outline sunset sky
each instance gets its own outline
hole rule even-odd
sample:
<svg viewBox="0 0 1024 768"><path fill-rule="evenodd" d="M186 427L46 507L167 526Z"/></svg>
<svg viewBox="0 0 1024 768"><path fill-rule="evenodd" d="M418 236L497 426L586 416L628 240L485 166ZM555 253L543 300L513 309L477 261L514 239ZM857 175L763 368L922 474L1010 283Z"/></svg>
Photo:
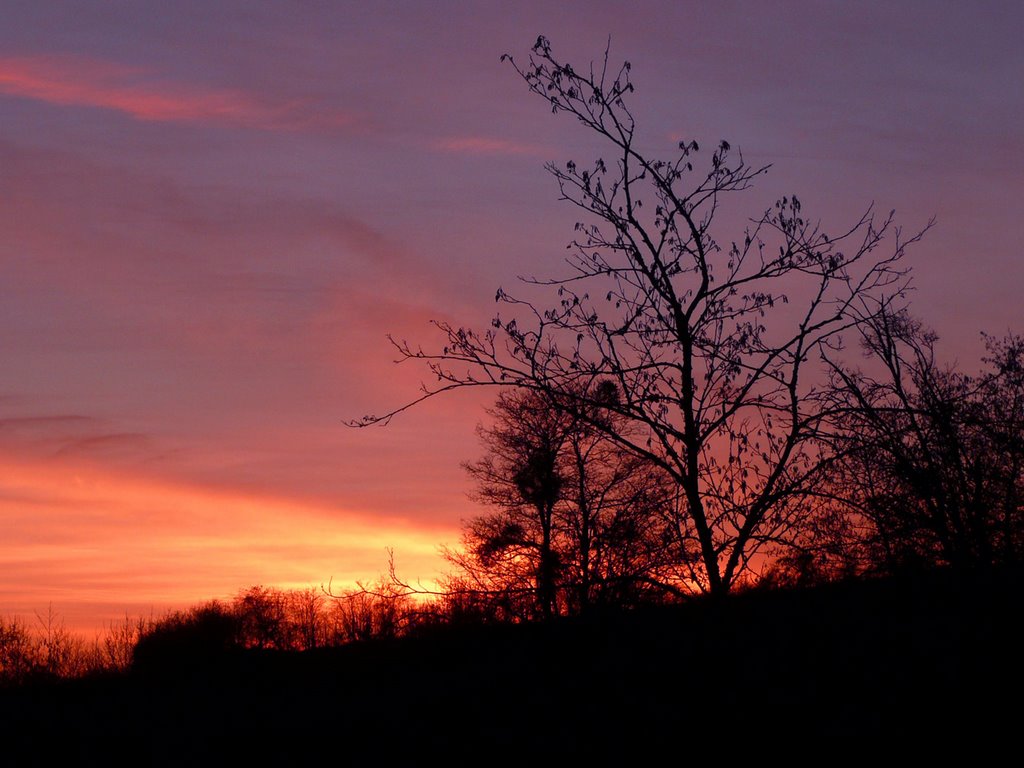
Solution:
<svg viewBox="0 0 1024 768"><path fill-rule="evenodd" d="M871 203L914 232L934 216L938 224L908 256L914 271L913 309L939 332L943 357L973 369L980 355L979 332L1022 331L1024 168L1024 6L1013 2L797 3L691 2L625 3L73 2L9 0L0 29L0 615L55 608L75 627L97 627L114 616L223 597L255 583L293 587L372 578L386 567L389 546L406 576L430 579L443 567L437 545L458 543L459 521L475 513L462 463L480 454L474 429L492 392L466 392L427 403L382 429L350 430L343 421L398 405L415 395L423 370L394 364L385 333L431 345L431 319L486 327L497 287L514 288L518 274L558 275L577 213L559 203L544 161L591 160L601 150L573 121L555 116L498 57L507 51L524 60L539 33L550 38L555 54L581 66L601 55L611 34L611 58L631 60L641 144L651 155L671 155L678 139L729 140L752 164L773 164L771 173L737 203L752 216L794 191L827 230L852 224Z"/></svg>

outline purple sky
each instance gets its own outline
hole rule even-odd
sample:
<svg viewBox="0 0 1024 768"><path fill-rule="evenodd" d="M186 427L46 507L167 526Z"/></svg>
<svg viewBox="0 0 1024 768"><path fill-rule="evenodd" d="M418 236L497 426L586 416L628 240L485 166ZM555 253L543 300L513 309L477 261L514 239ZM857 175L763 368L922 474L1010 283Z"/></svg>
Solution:
<svg viewBox="0 0 1024 768"><path fill-rule="evenodd" d="M412 574L429 578L440 565L433 545L457 540L459 520L474 513L461 463L480 453L474 432L486 394L468 393L427 404L383 429L351 431L341 421L396 405L415 394L421 371L393 364L385 332L431 343L430 318L486 326L497 286L512 288L519 274L556 275L577 214L559 203L544 160L591 160L599 148L571 121L553 116L498 57L506 51L523 60L539 32L551 39L555 54L580 66L600 55L611 33L613 59L633 62L634 107L645 151L669 156L679 138L727 139L753 163L774 168L729 214L755 214L794 191L828 231L853 223L871 203L914 231L935 215L938 224L909 256L915 275L914 309L940 333L942 354L974 367L980 331L1022 331L1018 295L1024 284L1019 205L1024 197L1024 12L1017 3L661 3L410 3L188 3L6 2L0 34L0 474L0 614L53 604L73 618L218 596L259 581L289 586L373 576L385 566L387 545Z"/></svg>

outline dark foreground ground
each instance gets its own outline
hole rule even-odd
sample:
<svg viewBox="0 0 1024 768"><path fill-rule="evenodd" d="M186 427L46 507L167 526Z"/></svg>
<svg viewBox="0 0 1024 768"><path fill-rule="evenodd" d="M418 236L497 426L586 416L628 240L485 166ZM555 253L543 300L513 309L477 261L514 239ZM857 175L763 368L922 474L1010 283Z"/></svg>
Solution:
<svg viewBox="0 0 1024 768"><path fill-rule="evenodd" d="M242 653L211 664L162 665L126 676L47 684L0 692L0 765L554 765L748 764L747 757L789 764L845 764L852 758L917 762L930 756L963 757L975 763L1006 747L1016 761L1024 735L1024 665L1019 622L1023 582L1018 578L980 580L968 585L933 576L833 586L806 591L747 594L725 601L542 625L451 629L416 638L298 654Z"/></svg>

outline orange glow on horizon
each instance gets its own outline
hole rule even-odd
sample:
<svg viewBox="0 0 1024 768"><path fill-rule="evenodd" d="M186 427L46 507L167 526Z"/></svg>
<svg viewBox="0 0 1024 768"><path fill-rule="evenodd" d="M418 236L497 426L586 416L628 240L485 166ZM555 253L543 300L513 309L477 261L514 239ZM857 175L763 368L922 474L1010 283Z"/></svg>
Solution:
<svg viewBox="0 0 1024 768"><path fill-rule="evenodd" d="M118 474L89 465L60 462L28 462L2 457L0 463L0 509L8 526L0 545L0 615L18 615L30 623L50 605L74 630L91 631L127 613L147 615L216 598L229 598L255 583L292 590L332 582L335 590L374 578L387 570L387 549L393 549L401 574L429 583L446 565L438 553L439 544L456 539L457 532L422 527L401 519L376 520L365 514L281 498L261 497Z"/></svg>

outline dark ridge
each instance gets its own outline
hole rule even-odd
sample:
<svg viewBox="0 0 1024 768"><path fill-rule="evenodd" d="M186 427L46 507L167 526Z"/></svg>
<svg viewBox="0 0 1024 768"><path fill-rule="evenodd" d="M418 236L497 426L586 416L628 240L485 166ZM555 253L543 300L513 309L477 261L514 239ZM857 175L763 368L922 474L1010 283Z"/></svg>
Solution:
<svg viewBox="0 0 1024 768"><path fill-rule="evenodd" d="M1024 678L1018 622L1024 578L1017 574L965 581L934 574L785 591L753 591L726 599L534 624L435 628L412 637L305 652L234 651L193 659L154 660L130 673L73 681L44 681L0 692L0 719L5 755L11 765L93 764L184 765L259 764L421 765L425 763L541 765L580 759L602 765L666 754L679 764L701 754L730 763L739 755L786 756L787 762L832 762L850 753L921 754L968 748L976 755L1015 743L1020 717L1016 701Z"/></svg>

